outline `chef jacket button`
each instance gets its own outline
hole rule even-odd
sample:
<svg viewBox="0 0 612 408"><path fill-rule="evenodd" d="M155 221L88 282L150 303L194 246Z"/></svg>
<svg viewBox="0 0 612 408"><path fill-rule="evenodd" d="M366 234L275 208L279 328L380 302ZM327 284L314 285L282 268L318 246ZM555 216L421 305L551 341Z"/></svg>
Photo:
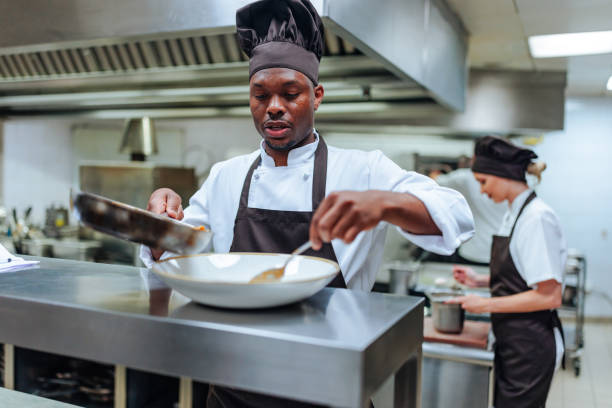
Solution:
<svg viewBox="0 0 612 408"><path fill-rule="evenodd" d="M304 173L303 178L305 180L307 180L309 176L309 175L308 173Z"/></svg>
<svg viewBox="0 0 612 408"><path fill-rule="evenodd" d="M257 181L258 180L260 176L258 175L260 174L255 174L254 177Z"/></svg>

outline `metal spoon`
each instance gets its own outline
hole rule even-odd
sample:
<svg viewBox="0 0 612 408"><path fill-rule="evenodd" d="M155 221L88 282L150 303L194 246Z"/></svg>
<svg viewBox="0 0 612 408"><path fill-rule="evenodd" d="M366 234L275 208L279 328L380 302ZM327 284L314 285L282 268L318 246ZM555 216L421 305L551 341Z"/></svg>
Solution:
<svg viewBox="0 0 612 408"><path fill-rule="evenodd" d="M288 264L298 255L304 252L309 249L312 245L311 241L307 241L291 253L291 256L288 257L285 262L281 267L272 268L265 270L254 277L249 281L249 284L256 283L266 283L277 282L284 276L285 270Z"/></svg>

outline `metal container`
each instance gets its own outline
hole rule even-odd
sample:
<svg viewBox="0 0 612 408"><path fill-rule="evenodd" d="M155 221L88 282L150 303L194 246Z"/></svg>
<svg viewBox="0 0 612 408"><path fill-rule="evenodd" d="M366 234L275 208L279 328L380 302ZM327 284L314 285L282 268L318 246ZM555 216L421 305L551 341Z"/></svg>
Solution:
<svg viewBox="0 0 612 408"><path fill-rule="evenodd" d="M54 240L50 242L52 249L53 257L57 258L87 261L94 261L95 259L96 252L101 246L101 242L93 240Z"/></svg>
<svg viewBox="0 0 612 408"><path fill-rule="evenodd" d="M430 299L432 312L432 317L434 328L439 331L445 333L452 333L456 334L462 332L465 316L465 312L460 304L452 304L444 303L448 300L458 296L462 296L464 293L446 291L448 292L433 292L427 293L428 298Z"/></svg>
<svg viewBox="0 0 612 408"><path fill-rule="evenodd" d="M389 292L392 293L406 295L408 291L413 285L413 277L415 272L419 267L419 262L395 261L384 265L384 268L388 270L389 274Z"/></svg>

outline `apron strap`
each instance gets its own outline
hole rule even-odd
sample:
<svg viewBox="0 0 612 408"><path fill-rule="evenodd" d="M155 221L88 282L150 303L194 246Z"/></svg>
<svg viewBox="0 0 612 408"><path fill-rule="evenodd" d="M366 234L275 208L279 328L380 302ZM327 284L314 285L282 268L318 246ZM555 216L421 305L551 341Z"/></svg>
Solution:
<svg viewBox="0 0 612 408"><path fill-rule="evenodd" d="M326 189L326 181L328 157L328 151L327 146L322 137L318 136L319 140L317 148L315 152L315 156L313 172L312 203L312 212L314 213L325 197Z"/></svg>
<svg viewBox="0 0 612 408"><path fill-rule="evenodd" d="M239 209L244 209L248 207L248 199L250 188L253 173L258 166L261 162L261 155L259 155L254 161L249 169L244 181L239 204Z"/></svg>
<svg viewBox="0 0 612 408"><path fill-rule="evenodd" d="M536 194L535 191L533 191L522 206L518 213L513 225L509 236L509 240L511 240L515 228L518 220L524 210L529 203L535 198L536 198Z"/></svg>
<svg viewBox="0 0 612 408"><path fill-rule="evenodd" d="M552 314L552 322L553 328L558 328L561 338L563 345L563 350L564 348L563 354L561 358L561 368L565 370L566 367L565 360L566 353L565 340L564 332L561 320L560 319L557 311L556 309L551 312Z"/></svg>

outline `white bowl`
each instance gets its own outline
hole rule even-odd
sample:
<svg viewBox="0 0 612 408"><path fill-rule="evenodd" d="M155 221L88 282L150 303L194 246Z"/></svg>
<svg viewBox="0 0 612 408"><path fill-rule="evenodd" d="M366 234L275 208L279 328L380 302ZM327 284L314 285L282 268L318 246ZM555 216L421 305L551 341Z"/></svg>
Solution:
<svg viewBox="0 0 612 408"><path fill-rule="evenodd" d="M278 282L251 284L247 283L257 274L267 269L281 266L289 255L285 254L253 253L226 253L224 254L203 254L172 257L161 260L153 264L152 271L173 289L199 303L226 308L257 308L278 306L295 302L310 297L330 283L339 271L338 263L326 259L300 255L290 262L282 279Z"/></svg>

